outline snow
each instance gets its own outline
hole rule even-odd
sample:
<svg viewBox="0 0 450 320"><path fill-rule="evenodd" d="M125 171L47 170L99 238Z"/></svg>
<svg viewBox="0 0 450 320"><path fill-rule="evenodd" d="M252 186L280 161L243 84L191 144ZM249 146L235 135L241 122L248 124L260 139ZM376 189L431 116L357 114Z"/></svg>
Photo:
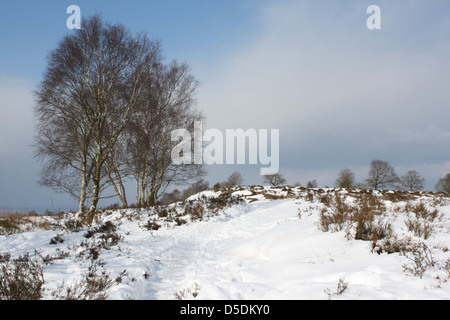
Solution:
<svg viewBox="0 0 450 320"><path fill-rule="evenodd" d="M186 199L186 201L193 201L198 200L204 198L214 198L218 196L219 195L215 192L210 190L206 190L201 192L200 192L191 196Z"/></svg>
<svg viewBox="0 0 450 320"><path fill-rule="evenodd" d="M126 269L122 282L109 289L108 299L149 299L164 300L177 298L203 300L216 299L224 300L235 299L253 300L304 299L450 299L450 282L437 283L436 276L446 274L436 268L427 270L421 278L405 272L404 265L412 264L407 255L398 253L372 253L372 241L355 240L348 236L350 228L336 232L323 232L319 226L320 210L325 206L317 200L309 201L302 197L287 197L288 192L273 188L245 189L234 191L231 196L244 198L245 202L227 207L201 221L191 221L179 226L166 222L157 230L148 230L142 227L151 215L147 210L127 209L101 213L102 221L112 221L117 227L117 231L123 238L119 243L101 251L99 258L113 278ZM89 240L84 237L88 229L84 228L78 232L37 229L33 231L0 236L0 253L9 252L14 257L27 252L33 253L36 249L41 255L55 255L58 250L70 253L66 257L44 267L45 287L49 293L63 283L76 282L87 269L90 261L85 255L79 255L85 250L81 243ZM440 261L450 258L450 253L445 248L450 246L450 204L445 200L436 205L428 195L414 201L424 201L438 209L442 216L436 223L432 236L426 240L415 237L406 228L403 221L411 214L397 211L407 203L385 201L386 215L399 237L408 236L415 240L427 243L436 258ZM199 201L220 196L220 192L207 191L191 197L188 201ZM284 199L272 200L264 198L263 191L286 195ZM58 234L63 234L64 242L53 246L48 242ZM336 294L338 282L345 282L349 286L340 294ZM349 204L354 200L347 197ZM293 194L300 195L300 189Z"/></svg>

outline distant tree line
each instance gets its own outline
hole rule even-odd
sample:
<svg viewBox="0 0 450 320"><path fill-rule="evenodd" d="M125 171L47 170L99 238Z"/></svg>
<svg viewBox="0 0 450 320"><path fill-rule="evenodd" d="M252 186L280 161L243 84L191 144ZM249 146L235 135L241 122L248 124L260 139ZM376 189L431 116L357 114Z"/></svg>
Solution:
<svg viewBox="0 0 450 320"><path fill-rule="evenodd" d="M400 177L396 174L394 168L384 161L378 160L373 160L368 171L368 177L365 184L355 182L355 175L351 169L344 169L340 171L336 180L334 186L338 188L357 188L382 189L386 188L399 189L409 191L421 191L424 187L425 180L416 170L410 170ZM209 189L209 183L202 178L188 187L184 190L175 189L171 192L167 192L160 198L159 204L168 204L185 200L189 197L202 191ZM225 181L216 183L213 187L213 191L219 191L223 188L234 187L243 185L244 179L240 172L233 172ZM263 176L262 182L271 186L278 186L285 185L287 181L280 173ZM437 192L441 192L450 196L450 173L447 173L444 177L440 179L435 188ZM315 179L307 182L306 188L317 188L318 184ZM298 181L294 186L302 186Z"/></svg>
<svg viewBox="0 0 450 320"><path fill-rule="evenodd" d="M387 161L379 160L373 160L370 165L367 178L365 179L365 183L356 183L354 172L350 169L344 169L340 171L336 180L334 186L340 188L356 188L379 189L387 189L389 188L410 191L419 191L424 189L425 185L425 179L415 170L410 170L401 176L398 176L394 168ZM241 185L244 180L242 176L239 172L233 172L226 181L216 184L213 189L218 190L221 186L230 187ZM278 186L286 184L286 180L280 173L269 175L263 175L262 183L274 186ZM441 178L435 186L435 191L450 195L450 172ZM318 182L314 179L307 182L306 188L318 188ZM298 181L294 186L302 186Z"/></svg>
<svg viewBox="0 0 450 320"><path fill-rule="evenodd" d="M354 188L356 187L374 189L385 189L390 188L411 191L419 191L424 189L425 183L425 179L415 170L409 170L403 176L398 176L393 167L388 162L381 160L373 160L370 165L367 178L365 179L365 183L355 183L355 175L353 171L349 169L344 169L340 171L334 185L335 187L344 188ZM441 178L435 186L435 191L450 195L450 172ZM274 186L286 183L286 180L279 174L266 176L263 177L263 182ZM317 188L318 184L316 180L309 180L306 185L307 188ZM300 185L300 183L296 183L296 185Z"/></svg>
<svg viewBox="0 0 450 320"><path fill-rule="evenodd" d="M347 188L352 188L356 186L369 188L372 189L384 189L389 188L413 191L423 190L425 184L425 180L417 171L413 170L408 171L403 175L399 177L392 166L388 162L381 160L373 160L370 165L367 177L364 184L355 184L355 177L353 172L349 169L341 170L335 184L336 187Z"/></svg>

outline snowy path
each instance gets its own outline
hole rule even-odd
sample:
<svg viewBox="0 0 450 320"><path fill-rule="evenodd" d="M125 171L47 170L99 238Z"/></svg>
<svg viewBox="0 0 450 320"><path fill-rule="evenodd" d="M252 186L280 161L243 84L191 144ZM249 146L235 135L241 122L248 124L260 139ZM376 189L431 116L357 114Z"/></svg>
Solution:
<svg viewBox="0 0 450 320"><path fill-rule="evenodd" d="M429 297L425 283L415 277L409 277L401 270L406 258L398 255L378 255L370 252L370 243L362 241L347 241L343 233L325 233L317 230L317 213L309 207L310 214L303 214L300 220L297 215L298 208L304 205L292 200L258 202L245 206L231 208L227 216L181 226L176 228L158 230L142 249L144 255L156 266L150 273L150 279L145 282L145 288L138 299L174 299L177 292L184 299L204 299L328 299L326 292L335 292L340 279L348 283L348 290L339 298L364 299L425 299ZM448 285L446 290L434 290L433 297L445 299L449 297ZM398 287L404 287L399 293Z"/></svg>
<svg viewBox="0 0 450 320"><path fill-rule="evenodd" d="M220 255L223 248L243 239L247 239L272 226L273 222L269 217L264 215L265 203L257 203L239 211L235 208L230 211L228 217L223 217L207 222L200 222L175 228L170 230L162 230L158 232L152 244L154 250L153 255L160 263L155 277L157 281L150 292L155 292L154 296L145 297L151 299L173 299L176 292L194 290L200 284L194 280L199 279L209 273L218 271L226 267L228 261L221 261ZM222 274L218 279L226 279L230 275Z"/></svg>

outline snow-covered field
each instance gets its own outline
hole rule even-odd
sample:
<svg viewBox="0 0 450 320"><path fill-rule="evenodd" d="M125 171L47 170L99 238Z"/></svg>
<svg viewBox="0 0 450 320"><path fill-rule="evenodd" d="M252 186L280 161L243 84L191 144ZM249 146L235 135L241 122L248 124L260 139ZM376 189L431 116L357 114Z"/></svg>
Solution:
<svg viewBox="0 0 450 320"><path fill-rule="evenodd" d="M377 192L370 196L379 200L370 211L372 226L385 227L388 235L362 240L355 239L368 234L369 224L361 230L357 217L363 210L358 201L366 192L349 193L345 190L325 189L310 190L301 188L240 187L232 190L214 192L205 191L179 203L153 211L142 209L105 210L99 214L96 226L74 228L75 217L33 217L29 219L47 219L46 227L36 227L29 231L0 236L0 254L4 257L10 254L10 262L21 255L28 253L43 263L44 299L53 299L57 290L62 298L63 288L79 283L93 263L112 279L116 280L107 291L107 299L194 299L198 300L221 299L270 300L291 299L450 299L450 293L450 212L450 202L448 198L428 193L421 194ZM346 221L329 220L343 207L354 215ZM430 215L417 213L420 204ZM102 225L112 227L112 233L100 229ZM72 231L55 225L70 225ZM392 251L385 249L391 243Z"/></svg>

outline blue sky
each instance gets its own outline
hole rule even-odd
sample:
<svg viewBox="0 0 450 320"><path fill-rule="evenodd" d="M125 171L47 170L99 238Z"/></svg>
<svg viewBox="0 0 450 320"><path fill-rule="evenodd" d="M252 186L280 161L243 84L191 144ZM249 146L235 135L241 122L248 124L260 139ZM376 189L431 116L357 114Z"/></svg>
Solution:
<svg viewBox="0 0 450 320"><path fill-rule="evenodd" d="M40 1L20 0L18 1L2 1L0 13L0 24L3 30L0 34L3 49L1 54L0 69L3 75L25 78L38 81L45 66L45 57L48 51L54 47L64 34L70 32L66 27L66 20L70 15L65 12L68 6L74 4L80 6L82 17L100 13L107 21L122 23L135 32L144 31L151 37L162 41L167 58L174 58L191 62L204 60L213 61L218 58L231 47L246 41L257 31L258 10L264 1L251 0L247 1L229 0L225 1L213 0L185 0L153 1L143 0L121 1L84 0L74 1L46 0Z"/></svg>
<svg viewBox="0 0 450 320"><path fill-rule="evenodd" d="M33 99L31 92L39 81L46 66L46 55L66 33L67 7L73 4L80 6L82 16L101 13L104 19L114 23L122 23L135 32L144 31L151 37L162 41L164 53L168 60L175 59L189 63L195 76L202 82L198 96L198 106L207 116L206 127L221 129L234 128L280 129L280 171L290 183L300 182L304 185L315 178L321 186L333 184L340 169L351 168L360 182L364 181L371 160L380 159L390 162L400 175L411 169L419 171L426 180L426 189L432 190L437 180L450 170L450 91L448 87L450 83L450 2L437 0L385 1L329 0L191 0L99 1L18 0L1 2L0 13L0 207L65 209L74 203L66 196L56 194L37 185L40 167L33 159L30 145L33 140ZM261 183L258 166L210 166L209 184L224 180L235 170L242 173L247 184ZM381 8L381 30L367 30L367 7L373 3Z"/></svg>

